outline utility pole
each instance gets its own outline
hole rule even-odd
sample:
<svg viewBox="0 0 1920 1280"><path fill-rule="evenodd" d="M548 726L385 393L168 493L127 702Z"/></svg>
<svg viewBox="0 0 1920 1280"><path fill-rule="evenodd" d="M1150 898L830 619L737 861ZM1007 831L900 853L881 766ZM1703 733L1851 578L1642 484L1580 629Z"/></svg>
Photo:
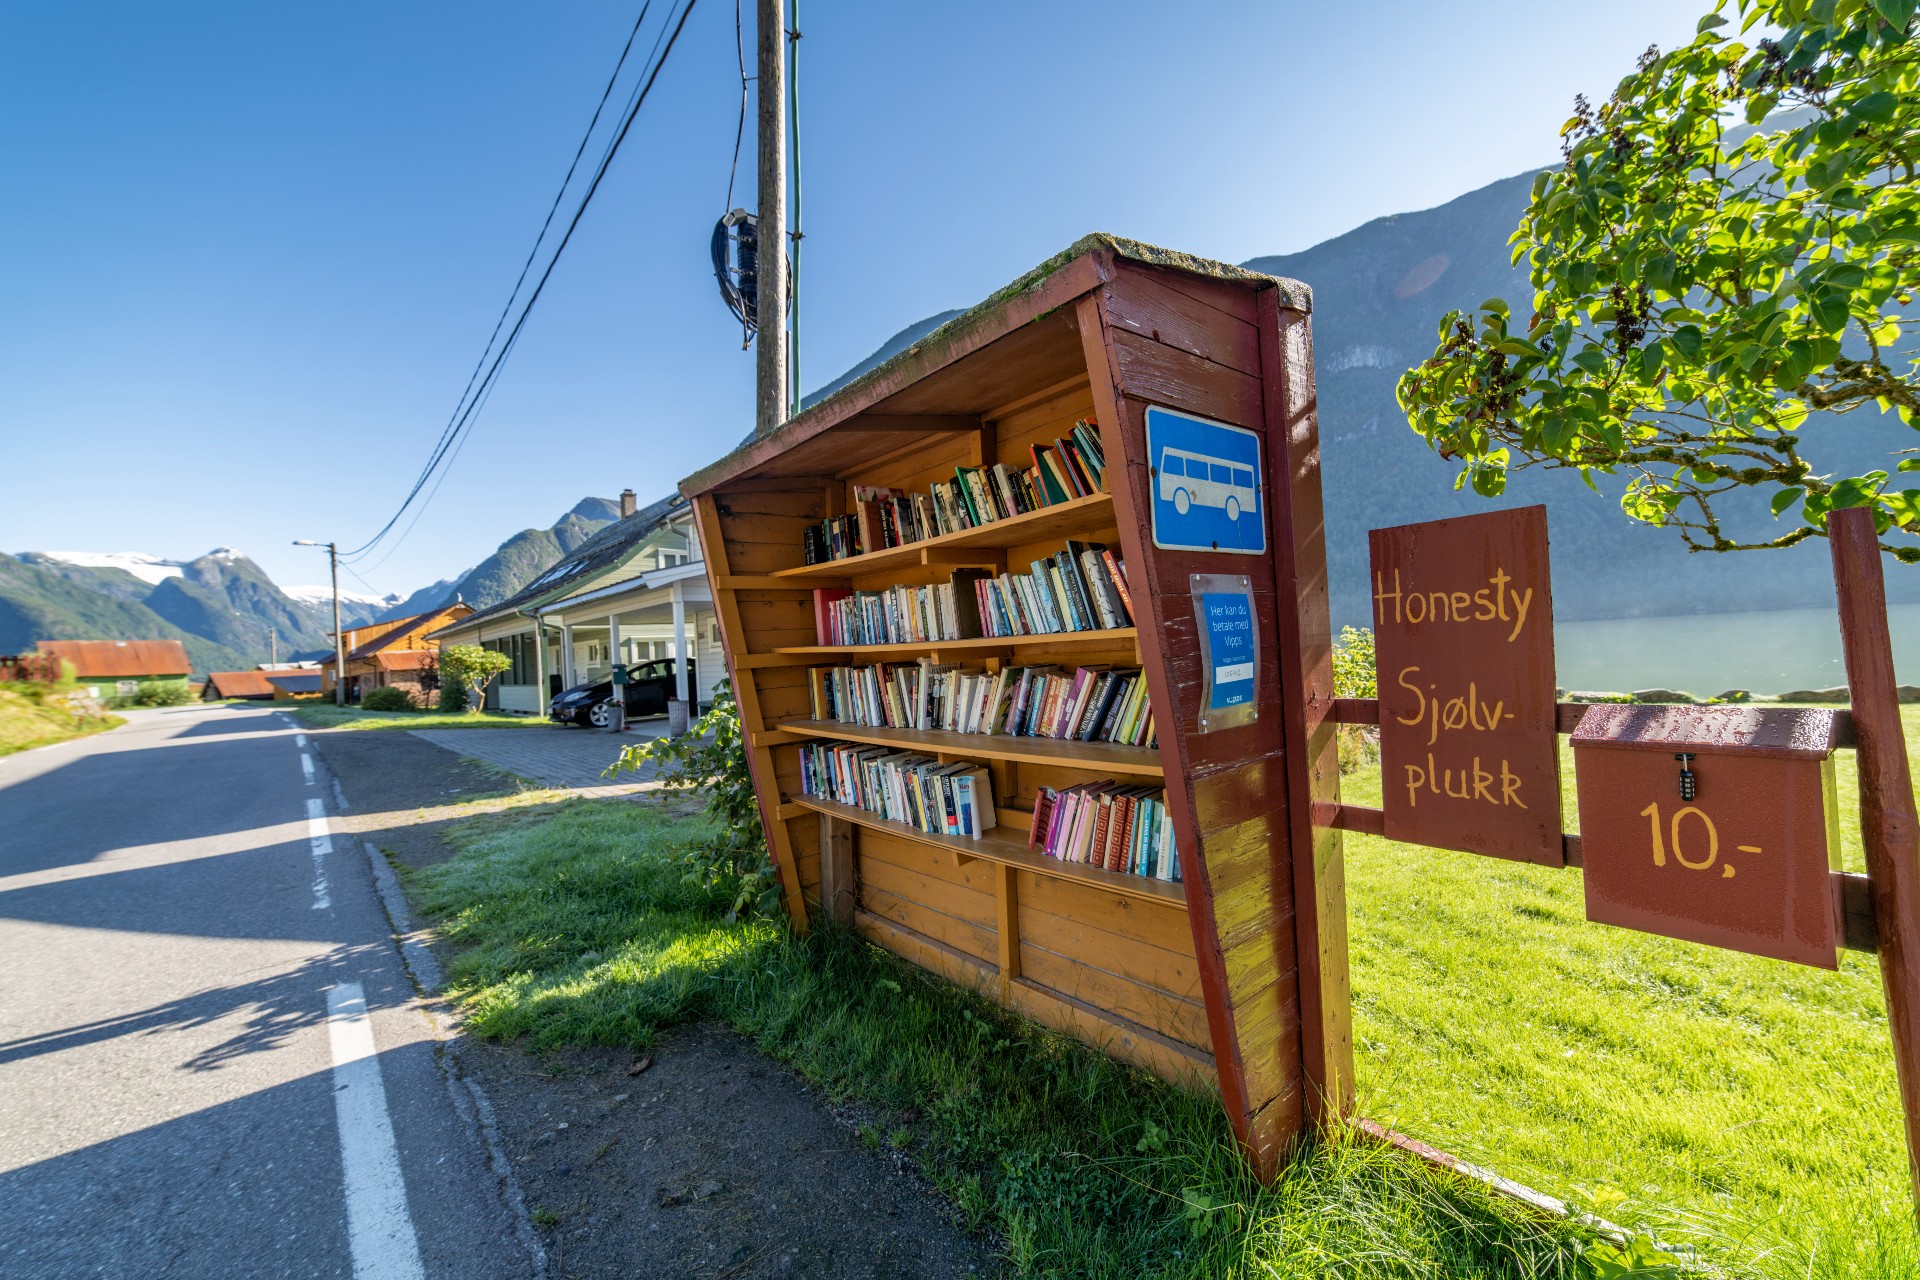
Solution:
<svg viewBox="0 0 1920 1280"><path fill-rule="evenodd" d="M277 627L270 625L270 661L269 666L278 666L277 653Z"/></svg>
<svg viewBox="0 0 1920 1280"><path fill-rule="evenodd" d="M294 540L293 545L304 546L324 546L328 552L331 572L333 630L335 640L336 674L336 705L345 706L344 679L344 637L341 627L337 545L333 542L320 542L309 540Z"/></svg>
<svg viewBox="0 0 1920 1280"><path fill-rule="evenodd" d="M775 430L788 416L787 318L789 279L787 261L787 127L785 0L756 0L757 23L758 213L756 404L756 435L764 436Z"/></svg>

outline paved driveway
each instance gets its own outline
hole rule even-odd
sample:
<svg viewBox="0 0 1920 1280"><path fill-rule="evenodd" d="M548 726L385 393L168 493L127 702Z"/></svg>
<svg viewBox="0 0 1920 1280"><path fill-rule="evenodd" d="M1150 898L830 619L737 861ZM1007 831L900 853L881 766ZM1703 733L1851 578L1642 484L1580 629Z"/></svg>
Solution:
<svg viewBox="0 0 1920 1280"><path fill-rule="evenodd" d="M620 774L617 781L601 776L627 745L664 734L666 720L647 721L624 734L572 727L552 726L519 728L411 730L412 735L459 754L505 770L528 780L597 797L626 795L657 788L657 767L649 763L638 772Z"/></svg>

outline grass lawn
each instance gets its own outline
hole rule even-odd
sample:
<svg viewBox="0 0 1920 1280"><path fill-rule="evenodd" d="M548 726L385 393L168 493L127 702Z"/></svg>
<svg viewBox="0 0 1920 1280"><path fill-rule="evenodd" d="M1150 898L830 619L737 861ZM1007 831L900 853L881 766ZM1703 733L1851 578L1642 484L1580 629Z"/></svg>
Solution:
<svg viewBox="0 0 1920 1280"><path fill-rule="evenodd" d="M1573 1227L1528 1220L1504 1203L1358 1144L1320 1146L1267 1190L1242 1175L1214 1100L1184 1094L1034 1028L843 935L793 942L768 922L728 924L683 880L672 854L711 828L628 802L582 802L481 817L454 829L461 856L409 879L460 950L450 974L478 1033L546 1048L580 1043L644 1045L662 1026L697 1016L725 1020L832 1091L919 1113L897 1136L976 1223L998 1230L1023 1275L1438 1277L1674 1275L1670 1269L1611 1270ZM1361 1110L1372 1118L1698 1255L1727 1274L1774 1280L1888 1280L1920 1274L1884 1005L1873 958L1847 954L1834 974L1585 923L1578 875L1350 836L1346 845ZM1839 769L1851 868L1860 867L1851 752ZM1349 801L1378 803L1377 768L1344 780ZM1908 739L1920 738L1920 708L1911 708Z"/></svg>
<svg viewBox="0 0 1920 1280"><path fill-rule="evenodd" d="M310 700L273 704L274 709L286 711L305 727L311 729L379 730L390 729L537 727L548 725L544 717L498 713L441 712L437 711L389 712L368 711L354 706L340 707L329 701Z"/></svg>
<svg viewBox="0 0 1920 1280"><path fill-rule="evenodd" d="M1867 1280L1920 1275L1920 1261L1884 1002L1875 958L1845 952L1837 974L1584 922L1580 874L1393 844L1377 837L1349 836L1346 842L1356 1045L1362 1110L1385 1123L1619 1221L1656 1227L1663 1239L1696 1243L1749 1275ZM1848 870L1862 870L1853 753L1837 756ZM1342 780L1350 802L1379 803L1378 769ZM1920 706L1904 713L1910 752L1920 752ZM1574 812L1570 757L1563 768L1569 826Z"/></svg>
<svg viewBox="0 0 1920 1280"><path fill-rule="evenodd" d="M1475 1186L1442 1179L1416 1163L1361 1144L1324 1145L1300 1159L1274 1188L1259 1188L1239 1165L1216 1100L1181 1092L1014 1018L849 936L820 932L798 943L768 921L728 924L684 877L673 850L710 833L705 819L673 818L655 806L601 800L491 815L454 827L455 860L407 875L409 886L459 949L449 977L470 1011L469 1030L541 1050L576 1044L646 1045L661 1027L692 1018L720 1018L839 1097L859 1096L901 1117L877 1138L914 1152L923 1170L976 1224L996 1230L1023 1275L1069 1277L1570 1277L1592 1275L1599 1255L1573 1226L1530 1218Z"/></svg>
<svg viewBox="0 0 1920 1280"><path fill-rule="evenodd" d="M0 756L55 743L116 727L126 722L121 717L99 712L77 713L67 709L63 692L37 682L0 682Z"/></svg>

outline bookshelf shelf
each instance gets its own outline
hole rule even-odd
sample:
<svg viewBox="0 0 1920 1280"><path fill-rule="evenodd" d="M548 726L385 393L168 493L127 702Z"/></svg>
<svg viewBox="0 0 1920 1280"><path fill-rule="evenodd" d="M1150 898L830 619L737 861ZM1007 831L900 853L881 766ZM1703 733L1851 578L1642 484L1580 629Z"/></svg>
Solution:
<svg viewBox="0 0 1920 1280"><path fill-rule="evenodd" d="M1083 649L1137 644L1138 634L1136 627L1102 630L1043 633L1031 635L868 645L787 646L774 649L772 653L798 657L829 657L845 655L857 658L907 657L950 652L993 652L1045 647L1051 649Z"/></svg>
<svg viewBox="0 0 1920 1280"><path fill-rule="evenodd" d="M954 563L947 553L972 549L997 549L1066 537L1114 523L1113 499L1109 493L1096 493L983 525L899 546L872 551L853 557L777 570L773 577L829 582L857 575L930 563Z"/></svg>
<svg viewBox="0 0 1920 1280"><path fill-rule="evenodd" d="M812 737L970 757L1078 769L1139 778L1161 779L1165 775L1158 749L1099 742L1083 742L1037 737L869 727L832 721L796 720L774 724L772 728Z"/></svg>
<svg viewBox="0 0 1920 1280"><path fill-rule="evenodd" d="M1024 840L1003 835L996 829L977 839L931 835L905 823L884 819L861 808L801 794L792 798L795 804L870 830L879 831L950 853L960 860L976 859L1124 896L1186 909L1185 889L1179 884L1062 861L1028 850Z"/></svg>

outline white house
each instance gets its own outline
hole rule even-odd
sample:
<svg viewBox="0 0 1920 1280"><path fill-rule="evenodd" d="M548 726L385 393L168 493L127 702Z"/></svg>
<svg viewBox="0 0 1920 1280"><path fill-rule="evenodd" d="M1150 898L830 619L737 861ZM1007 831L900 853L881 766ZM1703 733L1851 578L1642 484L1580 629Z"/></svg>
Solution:
<svg viewBox="0 0 1920 1280"><path fill-rule="evenodd" d="M511 598L442 629L433 636L442 644L475 643L507 654L513 665L488 688L486 709L544 715L551 698L569 687L609 679L613 665L690 654L692 664L681 663L679 695L704 710L726 669L690 505L676 494L637 511L631 489L621 495L622 517L584 542Z"/></svg>

